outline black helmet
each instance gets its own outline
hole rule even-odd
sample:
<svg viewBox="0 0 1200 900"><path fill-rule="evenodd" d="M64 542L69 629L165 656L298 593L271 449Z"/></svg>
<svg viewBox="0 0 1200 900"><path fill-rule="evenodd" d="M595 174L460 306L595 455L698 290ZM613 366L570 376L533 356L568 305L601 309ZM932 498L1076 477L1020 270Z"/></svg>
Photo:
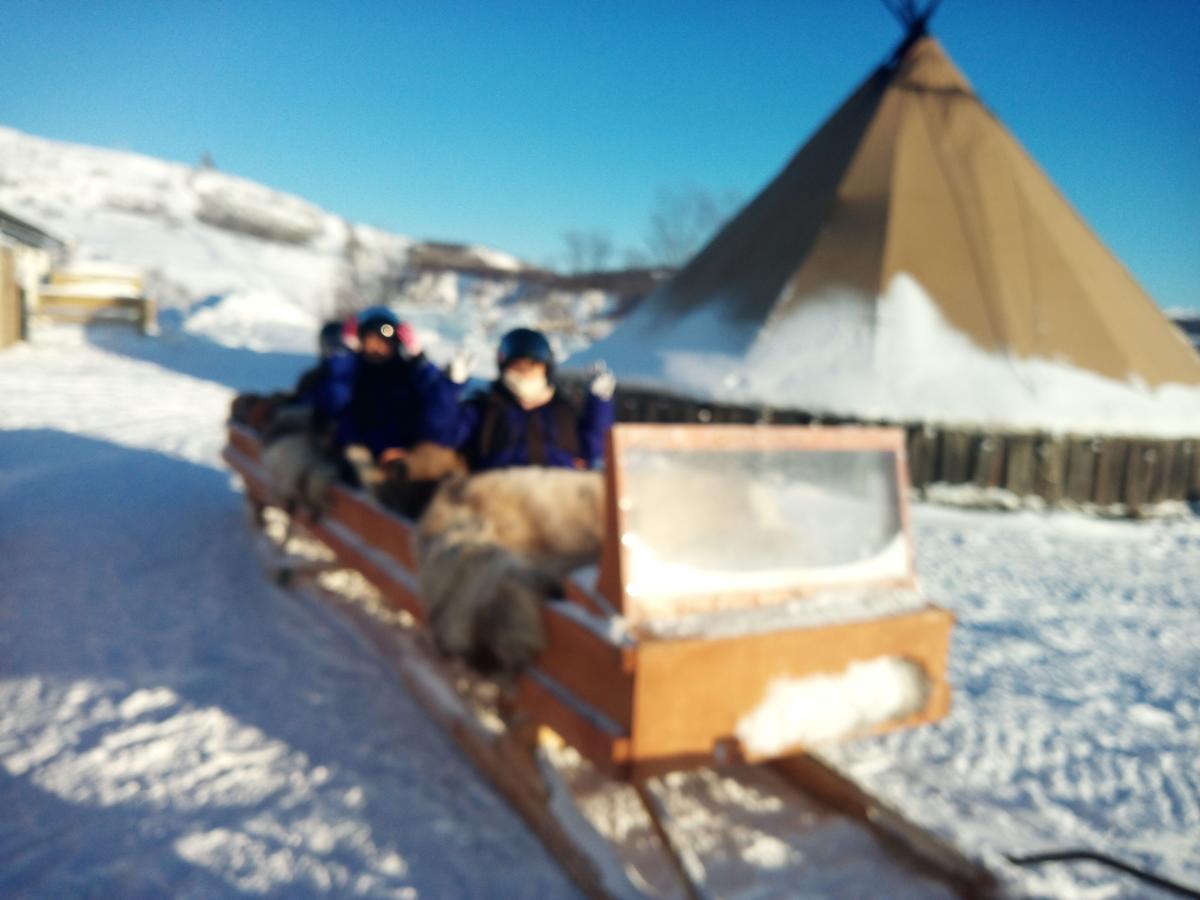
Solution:
<svg viewBox="0 0 1200 900"><path fill-rule="evenodd" d="M554 366L553 352L545 335L538 331L529 328L521 327L509 331L501 339L497 355L497 365L501 374L513 360L522 358L531 359L545 364L548 376L552 375Z"/></svg>
<svg viewBox="0 0 1200 900"><path fill-rule="evenodd" d="M343 336L343 323L339 321L330 321L323 324L319 332L318 343L319 352L323 356L330 356L346 348Z"/></svg>
<svg viewBox="0 0 1200 900"><path fill-rule="evenodd" d="M357 333L361 342L368 334L375 333L386 339L394 346L399 344L398 330L400 322L397 316L389 309L383 306L371 306L359 313L357 319Z"/></svg>

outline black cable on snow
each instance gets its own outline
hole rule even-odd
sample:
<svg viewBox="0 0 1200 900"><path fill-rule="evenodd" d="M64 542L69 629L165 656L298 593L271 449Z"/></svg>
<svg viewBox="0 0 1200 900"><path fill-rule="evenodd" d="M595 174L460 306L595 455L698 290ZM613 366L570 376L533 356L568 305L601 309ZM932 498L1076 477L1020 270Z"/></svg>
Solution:
<svg viewBox="0 0 1200 900"><path fill-rule="evenodd" d="M1005 855L1009 861L1020 866L1030 866L1053 862L1091 861L1112 867L1165 890L1196 900L1200 900L1200 890L1177 883L1134 866L1106 854L1090 850L1074 848L1021 855Z"/></svg>

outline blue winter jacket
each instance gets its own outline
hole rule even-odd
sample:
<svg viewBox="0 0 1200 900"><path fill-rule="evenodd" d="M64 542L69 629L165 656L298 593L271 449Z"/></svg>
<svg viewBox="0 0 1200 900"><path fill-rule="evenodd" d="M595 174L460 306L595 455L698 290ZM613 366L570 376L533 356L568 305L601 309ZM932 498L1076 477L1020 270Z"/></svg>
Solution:
<svg viewBox="0 0 1200 900"><path fill-rule="evenodd" d="M546 405L526 411L501 381L492 382L490 389L461 400L462 387L443 377L431 396L428 418L439 442L463 451L472 471L532 465L572 468L597 466L603 462L606 436L615 419L615 403L589 394L581 412L557 393Z"/></svg>
<svg viewBox="0 0 1200 900"><path fill-rule="evenodd" d="M329 422L336 422L349 402L352 389L356 362L355 354L348 349L321 360L317 367L305 373L298 383L294 393L297 401L311 406L314 411L314 420L318 425Z"/></svg>
<svg viewBox="0 0 1200 900"><path fill-rule="evenodd" d="M437 439L426 416L431 393L443 377L437 368L422 355L414 359L396 357L381 363L368 362L360 355L353 355L347 363L336 357L337 364L323 384L317 402L317 408L332 411L337 422L337 442L342 446L361 444L367 446L376 457L388 448L410 448L419 441Z"/></svg>

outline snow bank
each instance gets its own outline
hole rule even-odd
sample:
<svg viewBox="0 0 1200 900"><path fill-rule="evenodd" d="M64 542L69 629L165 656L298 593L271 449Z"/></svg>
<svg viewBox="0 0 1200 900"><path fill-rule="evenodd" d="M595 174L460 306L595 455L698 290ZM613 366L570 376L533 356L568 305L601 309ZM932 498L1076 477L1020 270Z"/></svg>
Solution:
<svg viewBox="0 0 1200 900"><path fill-rule="evenodd" d="M261 351L286 351L315 354L316 337L321 321L310 311L299 307L278 292L266 290L234 292L211 303L202 304L185 319L184 330L190 334L204 336L224 346ZM270 389L280 386L263 386Z"/></svg>
<svg viewBox="0 0 1200 900"><path fill-rule="evenodd" d="M738 722L734 732L744 748L755 756L773 756L795 747L813 745L845 738L873 727L917 712L924 707L929 687L924 671L914 662L894 657L883 657L854 663L837 675L823 674L796 679L780 679L769 685L763 702Z"/></svg>
<svg viewBox="0 0 1200 900"><path fill-rule="evenodd" d="M704 310L673 322L660 322L643 306L607 339L583 352L580 362L603 356L621 379L721 402L770 405L777 408L855 416L868 421L928 421L957 426L1153 436L1194 436L1200 429L1200 387L1170 384L1152 388L1135 380L1116 381L1056 360L1014 357L988 352L951 326L920 284L908 274L896 274L879 301L846 291L812 298L758 333L756 323L728 322Z"/></svg>

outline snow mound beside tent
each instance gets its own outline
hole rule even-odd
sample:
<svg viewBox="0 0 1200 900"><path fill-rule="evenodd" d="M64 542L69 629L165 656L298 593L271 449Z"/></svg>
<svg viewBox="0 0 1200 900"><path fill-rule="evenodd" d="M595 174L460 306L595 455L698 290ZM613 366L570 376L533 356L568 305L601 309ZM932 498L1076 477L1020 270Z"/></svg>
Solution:
<svg viewBox="0 0 1200 900"><path fill-rule="evenodd" d="M1135 379L1119 382L1073 366L1070 362L990 353L948 323L923 287L912 276L902 273L893 278L879 301L849 291L828 291L795 308L785 320L770 323L759 332L756 323L734 323L707 309L666 324L647 304L609 337L572 358L572 364L605 359L625 383L639 384L716 402L766 406L892 422L929 421L947 425L1164 436L1191 436L1200 425L1200 387L1168 384L1153 389Z"/></svg>

